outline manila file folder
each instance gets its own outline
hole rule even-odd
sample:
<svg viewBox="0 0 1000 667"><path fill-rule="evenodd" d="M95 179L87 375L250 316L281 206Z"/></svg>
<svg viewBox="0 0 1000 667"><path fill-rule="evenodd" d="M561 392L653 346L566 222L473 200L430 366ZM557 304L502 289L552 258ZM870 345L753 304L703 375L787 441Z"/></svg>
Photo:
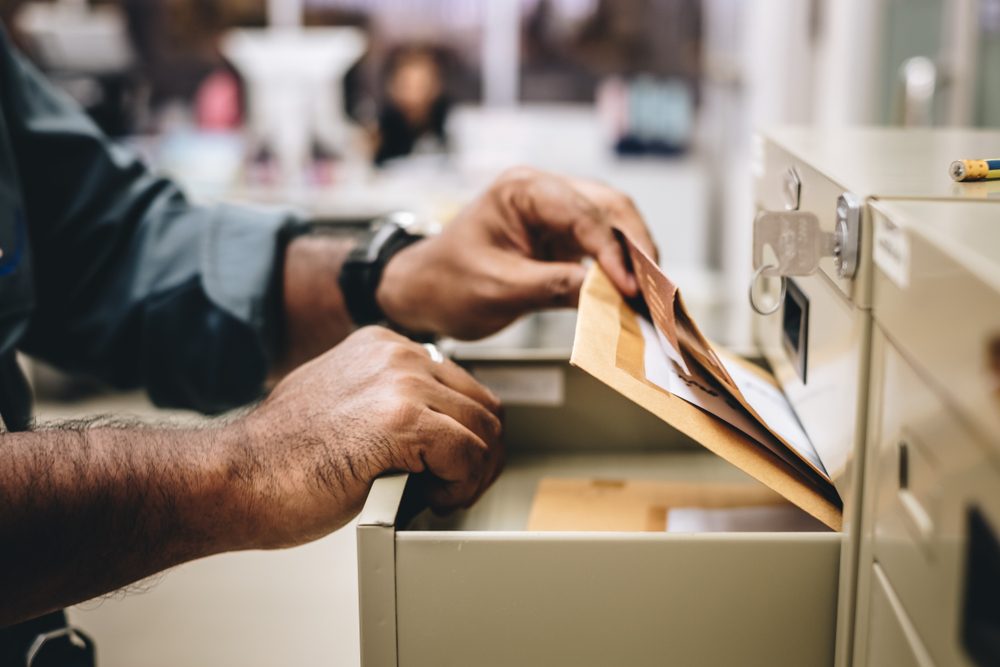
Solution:
<svg viewBox="0 0 1000 667"><path fill-rule="evenodd" d="M832 484L827 478L782 449L780 437L771 440L750 429L741 430L712 412L676 395L648 377L646 366L646 345L655 344L643 331L643 319L649 331L648 319L625 300L599 267L595 264L590 270L581 292L578 318L571 363L636 403L725 460L739 468L834 530L842 529L842 505ZM656 287L639 275L645 302L655 301L654 308L661 305L666 295L649 293ZM689 317L680 304L675 317L684 319ZM746 370L747 362L741 362L742 370L762 375L762 369ZM720 358L708 347L708 354L717 362ZM685 354L688 364L696 363L696 358ZM708 345L692 325L698 340ZM677 340L672 331L662 337ZM632 247L633 261L641 260ZM733 408L740 409L735 400L729 400ZM683 330L679 338L690 338ZM727 366L732 369L735 362L731 359Z"/></svg>

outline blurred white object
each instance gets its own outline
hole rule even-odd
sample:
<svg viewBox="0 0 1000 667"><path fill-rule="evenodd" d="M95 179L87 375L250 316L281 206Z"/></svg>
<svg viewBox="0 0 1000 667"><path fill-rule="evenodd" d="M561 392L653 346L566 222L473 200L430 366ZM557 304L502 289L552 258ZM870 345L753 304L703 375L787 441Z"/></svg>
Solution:
<svg viewBox="0 0 1000 667"><path fill-rule="evenodd" d="M483 22L483 36L481 52L483 72L483 101L485 106L512 106L518 103L520 55L520 4L515 2L485 2L485 14Z"/></svg>
<svg viewBox="0 0 1000 667"><path fill-rule="evenodd" d="M932 125L934 98L937 88L937 67L931 59L923 56L917 56L907 59L900 68L899 85L902 89L902 113L901 124L907 127Z"/></svg>
<svg viewBox="0 0 1000 667"><path fill-rule="evenodd" d="M314 141L333 153L343 154L349 141L350 125L343 107L342 77L364 52L367 39L359 29L333 28L238 30L229 32L223 40L223 52L239 71L247 83L248 121L253 141L268 148L276 156L283 182L292 185L303 180L311 155L311 149Z"/></svg>
<svg viewBox="0 0 1000 667"><path fill-rule="evenodd" d="M268 22L271 27L279 28L282 27L298 27L302 25L303 19L303 0L267 0L267 6Z"/></svg>
<svg viewBox="0 0 1000 667"><path fill-rule="evenodd" d="M107 5L92 7L79 0L65 0L55 3L32 2L25 5L16 16L17 26L30 42L35 53L47 69L67 71L83 74L101 74L125 70L133 63L134 55L129 42L124 19L118 7Z"/></svg>

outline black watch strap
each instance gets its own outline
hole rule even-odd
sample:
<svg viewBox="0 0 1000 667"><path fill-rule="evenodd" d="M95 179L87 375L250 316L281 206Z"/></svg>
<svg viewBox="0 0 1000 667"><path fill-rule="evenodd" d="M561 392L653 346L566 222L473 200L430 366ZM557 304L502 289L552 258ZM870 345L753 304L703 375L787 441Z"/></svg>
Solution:
<svg viewBox="0 0 1000 667"><path fill-rule="evenodd" d="M388 216L375 221L369 230L350 253L345 261L340 273L339 284L345 300L346 307L355 324L362 326L382 322L385 318L383 313L376 300L376 291L380 283L385 266L394 255L405 248L422 239L422 235L410 233L405 227Z"/></svg>

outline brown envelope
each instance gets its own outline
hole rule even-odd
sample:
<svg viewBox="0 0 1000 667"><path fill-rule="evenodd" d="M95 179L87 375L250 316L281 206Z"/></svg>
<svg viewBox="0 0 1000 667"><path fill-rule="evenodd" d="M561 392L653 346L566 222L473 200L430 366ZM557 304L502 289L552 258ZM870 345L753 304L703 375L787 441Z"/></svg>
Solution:
<svg viewBox="0 0 1000 667"><path fill-rule="evenodd" d="M590 271L581 292L578 320L571 362L750 475L835 530L840 530L842 525L841 506L831 483L804 475L797 467L723 421L646 380L643 361L644 343L636 314L596 264Z"/></svg>
<svg viewBox="0 0 1000 667"><path fill-rule="evenodd" d="M828 491L827 495L832 497L836 495L827 475L801 456L762 419L742 394L709 342L702 334L688 313L678 288L650 257L633 242L626 232L616 228L616 234L628 254L632 268L638 280L644 301L657 328L685 358L689 377L700 385L713 387L736 402L749 417L763 427L769 435L761 444L769 449L777 456Z"/></svg>
<svg viewBox="0 0 1000 667"><path fill-rule="evenodd" d="M663 532L667 526L667 517L670 509L681 507L724 508L787 504L779 495L761 485L750 483L702 483L644 480L543 478L539 484L533 503L527 526L528 531L594 531Z"/></svg>

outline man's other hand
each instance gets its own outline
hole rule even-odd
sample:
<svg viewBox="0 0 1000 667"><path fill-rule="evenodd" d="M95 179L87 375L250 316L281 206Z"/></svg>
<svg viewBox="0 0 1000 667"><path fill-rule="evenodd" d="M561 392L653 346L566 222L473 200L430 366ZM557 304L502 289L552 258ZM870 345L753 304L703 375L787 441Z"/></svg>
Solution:
<svg viewBox="0 0 1000 667"><path fill-rule="evenodd" d="M423 347L383 328L369 327L357 331L336 347L288 375L256 410L233 425L245 433L244 442L233 455L233 474L243 481L245 515L251 517L252 544L266 549L294 545L320 537L344 525L361 509L374 478L386 472L401 471L421 474L427 503L439 513L471 505L498 476L504 460L500 400L451 360L436 364Z"/></svg>
<svg viewBox="0 0 1000 667"><path fill-rule="evenodd" d="M638 210L627 196L598 182L564 178L528 168L516 168L502 175L493 186L449 224L441 235L421 241L400 252L388 263L376 296L389 321L410 331L431 332L470 340L494 333L528 311L575 306L586 271L579 261L586 256L594 257L625 296L635 296L638 287L612 229L617 226L626 230L653 257L656 249Z"/></svg>

